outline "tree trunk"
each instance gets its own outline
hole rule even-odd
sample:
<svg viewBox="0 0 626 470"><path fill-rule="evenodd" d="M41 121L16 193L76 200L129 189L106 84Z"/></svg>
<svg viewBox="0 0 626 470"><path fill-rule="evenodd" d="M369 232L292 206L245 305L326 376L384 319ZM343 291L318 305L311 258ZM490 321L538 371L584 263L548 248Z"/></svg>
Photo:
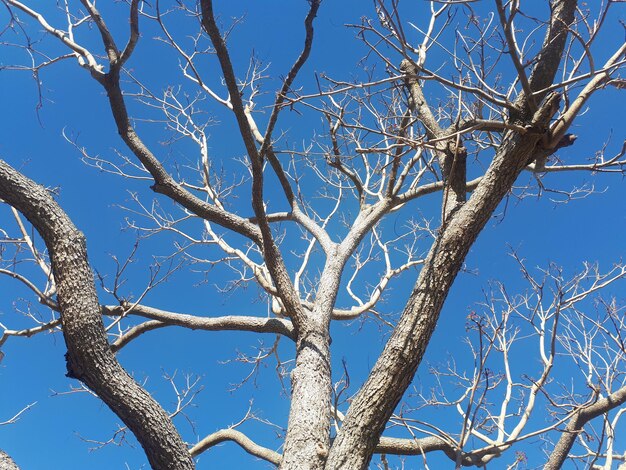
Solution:
<svg viewBox="0 0 626 470"><path fill-rule="evenodd" d="M110 349L102 320L92 272L87 259L85 238L44 188L25 177L0 159L0 197L19 211L32 223L43 239L49 251L53 273L58 290L58 300L67 352L66 356L68 376L82 381L102 399L132 431L144 449L153 469L176 469L185 470L194 468L193 460L168 415L154 399L125 372Z"/></svg>
<svg viewBox="0 0 626 470"><path fill-rule="evenodd" d="M296 352L296 366L292 373L292 388L289 420L281 470L311 470L324 468L330 445L332 376L330 362L330 337L329 330L330 320L346 258L339 256L330 256L321 276L321 281L317 291L313 310L308 312L304 327L299 333Z"/></svg>
<svg viewBox="0 0 626 470"><path fill-rule="evenodd" d="M529 130L523 134L513 131L506 132L489 168L468 202L461 206L442 226L441 232L431 249L411 295L397 326L365 383L353 401L331 448L326 466L326 470L345 469L366 469L386 424L417 371L436 325L446 297L472 245L498 205L508 192L520 173L536 153L537 146L558 107L558 95L548 95L538 110L534 111L530 98L521 94L515 105L517 109L510 119ZM577 4L576 0L560 0L553 2L551 19L537 63L530 77L531 91L542 90L551 84L558 69ZM535 99L542 99L547 94L542 91Z"/></svg>
<svg viewBox="0 0 626 470"><path fill-rule="evenodd" d="M330 420L331 373L328 334L320 328L316 329L304 335L298 340L296 354L296 365L291 375L292 388L290 413L283 457L280 467L283 470L311 470L323 468L330 444L329 440Z"/></svg>

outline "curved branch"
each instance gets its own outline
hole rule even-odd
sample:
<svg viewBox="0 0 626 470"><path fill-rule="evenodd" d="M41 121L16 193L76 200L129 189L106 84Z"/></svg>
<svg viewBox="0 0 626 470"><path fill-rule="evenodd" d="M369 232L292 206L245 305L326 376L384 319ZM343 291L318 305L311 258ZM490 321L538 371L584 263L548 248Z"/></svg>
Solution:
<svg viewBox="0 0 626 470"><path fill-rule="evenodd" d="M278 334L295 339L295 334L292 323L286 319L230 315L212 318L167 311L143 305L134 305L131 310L127 310L122 306L102 306L103 314L112 316L129 315L136 315L156 321L158 323L148 322L134 327L131 331L138 329L133 334L133 338L145 332L164 326L180 326L194 330L217 331L231 330ZM130 331L121 338L123 338L132 333ZM131 340L124 340L124 344ZM117 350L123 346L117 346Z"/></svg>
<svg viewBox="0 0 626 470"><path fill-rule="evenodd" d="M132 0L130 7L130 17L129 21L130 27L130 32L129 39L120 57L119 62L120 67L125 64L132 54L138 42L140 36L139 31L138 8L139 10L139 0Z"/></svg>
<svg viewBox="0 0 626 470"><path fill-rule="evenodd" d="M232 441L236 443L248 453L276 465L280 464L282 457L280 454L272 450L261 446L257 444L241 432L234 429L224 429L211 434L200 441L200 442L190 449L190 453L194 458L212 447L224 441Z"/></svg>
<svg viewBox="0 0 626 470"><path fill-rule="evenodd" d="M457 453L453 444L438 436L430 436L425 438L415 439L410 439L386 437L381 437L379 442L375 449L375 453L380 454L405 455L420 455L435 451L443 451L452 461L456 461Z"/></svg>
<svg viewBox="0 0 626 470"><path fill-rule="evenodd" d="M47 246L56 283L64 337L68 350L66 356L68 376L80 380L98 395L133 432L145 451L151 466L155 469L169 469L192 470L194 465L186 447L166 412L121 366L110 349L103 323L92 271L87 259L85 238L45 189L27 178L0 159L0 197L21 212L37 230Z"/></svg>
<svg viewBox="0 0 626 470"><path fill-rule="evenodd" d="M61 326L61 319L56 319L49 322L40 325L35 327L19 330L15 330L5 329L0 337L0 348L10 336L30 337L39 333L51 330L57 327Z"/></svg>

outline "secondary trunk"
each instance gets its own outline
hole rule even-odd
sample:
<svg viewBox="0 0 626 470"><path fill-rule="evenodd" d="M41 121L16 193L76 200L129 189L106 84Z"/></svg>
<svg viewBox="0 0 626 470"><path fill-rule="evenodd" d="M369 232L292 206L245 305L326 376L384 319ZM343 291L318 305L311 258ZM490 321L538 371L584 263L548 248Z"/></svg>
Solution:
<svg viewBox="0 0 626 470"><path fill-rule="evenodd" d="M381 433L415 374L437 323L442 306L471 246L499 203L506 194L532 154L539 136L522 136L509 131L491 166L469 201L454 214L432 247L408 303L394 332L366 382L351 404L341 429L331 448L325 469L366 469Z"/></svg>

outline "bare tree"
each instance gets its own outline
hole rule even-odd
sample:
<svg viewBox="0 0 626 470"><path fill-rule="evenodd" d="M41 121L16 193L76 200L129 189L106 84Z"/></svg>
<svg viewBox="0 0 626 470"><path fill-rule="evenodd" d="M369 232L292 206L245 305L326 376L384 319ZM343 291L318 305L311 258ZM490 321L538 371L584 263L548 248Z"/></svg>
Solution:
<svg viewBox="0 0 626 470"><path fill-rule="evenodd" d="M470 374L451 365L434 373L442 388L409 412L398 406L413 382L450 291L471 247L500 204L509 196L549 193L566 200L593 192L585 189L557 190L547 175L570 172L625 174L625 143L613 156L599 150L592 161L575 161L576 155L559 153L576 142L569 130L593 94L609 86L623 87L619 74L626 60L626 45L619 40L609 55L597 43L619 0L605 0L591 10L573 0L553 0L545 13L511 0L487 6L469 1L435 1L406 7L397 0L377 0L362 22L350 25L366 50L362 71L349 79L318 74L313 81L304 68L314 48L314 18L329 14L333 6L310 0L304 20L304 41L273 94L265 94L269 68L254 56L244 71L227 45L234 25L223 25L211 0L167 2L127 1L129 32L122 35L116 26L128 22L112 15L107 24L92 0L58 2L56 10L27 1L1 0L11 18L3 33L4 45L19 45L32 61L3 67L31 71L39 86L44 69L72 60L92 76L106 94L109 112L130 156L100 157L67 136L88 165L130 180L148 183L160 201L174 202L170 209L135 196L131 226L144 236L166 234L176 239L174 253L159 264L138 300L122 295L126 263L120 262L111 285L101 281L113 304L99 300L83 237L49 192L1 161L0 196L11 208L18 235L5 231L2 273L21 281L57 316L23 330L4 329L1 346L8 338L61 329L67 348L67 373L104 401L138 439L154 469L194 468L193 458L219 443L230 439L251 454L284 469L367 469L374 453L382 454L381 465L388 468L387 455L417 455L426 467L430 452L441 451L457 466L482 466L506 454L511 468L521 465L524 457L507 451L534 437L555 441L547 452L547 468L559 468L567 458L593 463L603 460L607 469L619 456L614 447L614 430L626 401L622 307L608 300L601 316L588 314L580 305L626 273L621 264L605 274L592 264L571 280L552 267L539 280L518 260L530 291L511 298L499 283L480 313L466 318L474 367ZM290 371L290 410L281 452L261 446L233 426L187 446L171 421L193 397L193 383L177 393L177 409L169 414L118 364L116 352L148 331L173 325L212 331L236 330L276 335L275 345L246 360L255 367L275 354L283 337L295 342L294 365L279 364L279 377ZM272 314L267 317L232 315L209 318L145 306L144 295L178 270L177 260L208 266L220 264L233 269L231 288L255 283ZM332 383L330 324L368 317L390 331L384 348L364 383L346 403L339 398L348 387L349 374ZM211 155L207 113L225 113L239 135L245 156L235 181L219 172L226 163ZM142 72L139 41L176 57L180 83L164 83ZM166 139L174 146L182 140L194 146L198 159L191 165L167 161L154 149L148 129L155 123L166 128ZM379 310L387 287L403 274L415 270L420 274L400 316L386 315ZM510 356L521 336L537 343L541 369L519 381ZM552 390L555 362L564 355L580 367L586 392ZM451 409L461 417L461 430L444 430L418 417L429 407ZM572 453L573 445L598 420L603 420L597 446L583 442L584 454ZM436 193L441 197L434 217L415 217L416 202ZM16 259L32 261L45 275L44 287L20 273ZM321 123L300 147L292 142L304 138L297 116L316 116ZM539 427L534 419L538 400L548 402L552 421ZM44 241L46 250L37 247L21 216L30 222ZM388 427L403 427L407 438L384 437ZM389 231L391 215L401 221L402 229ZM514 187L523 172L535 182ZM495 360L506 372L496 376L489 365ZM237 197L251 197L251 207L242 206ZM448 391L445 382L463 385L455 392Z"/></svg>

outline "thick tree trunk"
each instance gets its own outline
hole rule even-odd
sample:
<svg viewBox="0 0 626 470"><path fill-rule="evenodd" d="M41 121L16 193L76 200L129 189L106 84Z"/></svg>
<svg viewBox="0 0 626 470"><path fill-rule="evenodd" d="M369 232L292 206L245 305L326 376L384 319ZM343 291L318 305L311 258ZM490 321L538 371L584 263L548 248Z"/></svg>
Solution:
<svg viewBox="0 0 626 470"><path fill-rule="evenodd" d="M331 401L331 375L329 345L327 329L317 328L304 335L298 340L296 354L296 365L291 375L292 388L290 413L283 457L280 467L283 470L311 470L323 468L330 444L329 439Z"/></svg>
<svg viewBox="0 0 626 470"><path fill-rule="evenodd" d="M82 381L102 399L130 429L144 448L151 466L155 469L193 469L194 465L192 458L169 417L155 400L125 372L110 349L103 324L92 272L87 259L85 238L44 188L25 177L0 159L0 197L19 211L33 224L45 242L50 255L53 272L58 290L58 302L60 307L64 338L68 349L66 355L68 376Z"/></svg>
<svg viewBox="0 0 626 470"><path fill-rule="evenodd" d="M296 352L296 366L292 374L292 392L288 428L280 470L311 470L323 468L329 451L330 441L332 376L330 362L330 339L329 328L331 316L338 290L341 275L345 262L345 257L330 256L323 271L320 284L316 293L316 299L313 311L308 313L303 329L299 333Z"/></svg>
<svg viewBox="0 0 626 470"><path fill-rule="evenodd" d="M409 92L409 108L425 127L428 138L436 142L433 150L438 160L445 186L442 207L442 223L446 223L453 212L462 206L466 200L466 165L467 151L463 146L458 136L447 137L449 131L442 129L432 112L422 90L422 86L417 78L419 71L418 67L406 59L401 62L400 68L405 74L405 84Z"/></svg>

